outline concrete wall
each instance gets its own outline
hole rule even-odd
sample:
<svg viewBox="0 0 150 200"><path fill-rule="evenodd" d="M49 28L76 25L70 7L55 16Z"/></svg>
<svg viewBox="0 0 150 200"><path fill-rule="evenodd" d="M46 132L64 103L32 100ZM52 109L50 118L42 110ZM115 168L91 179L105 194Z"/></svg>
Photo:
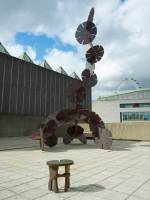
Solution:
<svg viewBox="0 0 150 200"><path fill-rule="evenodd" d="M20 136L31 135L32 130L36 129L37 128L39 123L44 119L43 117L39 117L16 115L0 115L0 137L16 136Z"/></svg>
<svg viewBox="0 0 150 200"><path fill-rule="evenodd" d="M61 74L52 70L49 70L40 66L22 60L6 54L0 53L0 114L6 114L35 116L48 116L49 114L64 108L72 107L76 106L72 103L71 103L67 96L67 89L71 84L76 84L80 86L82 84L80 80L75 79L69 76ZM83 106L90 109L91 107L91 89L87 87L86 94L86 98L84 102L83 101Z"/></svg>
<svg viewBox="0 0 150 200"><path fill-rule="evenodd" d="M113 139L130 140L149 140L150 142L150 122L126 122L122 123L105 123L106 128L108 128L112 133ZM90 133L89 125L86 123L81 124L81 125L84 129L85 132L89 133L89 136L91 136L91 131Z"/></svg>
<svg viewBox="0 0 150 200"><path fill-rule="evenodd" d="M98 114L103 120L105 123L112 122L120 122L119 102L117 101L93 101L92 104L92 110Z"/></svg>
<svg viewBox="0 0 150 200"><path fill-rule="evenodd" d="M150 99L140 99L132 100L125 99L121 100L97 100L92 102L92 110L94 111L103 119L104 123L113 123L120 122L120 112L150 112L150 107L146 107L132 108L120 108L120 104L135 103L149 103L150 101Z"/></svg>
<svg viewBox="0 0 150 200"><path fill-rule="evenodd" d="M0 137L7 137L12 136L10 137L19 136L28 136L32 134L32 130L33 131L38 128L38 125L46 118L42 117L29 116L15 115L0 115ZM71 125L67 123L63 127L59 127L56 131L56 135L60 137L63 137L66 132L67 128Z"/></svg>
<svg viewBox="0 0 150 200"><path fill-rule="evenodd" d="M73 78L69 76L65 75L59 73L25 61L6 54L0 53L0 136L14 136L29 135L31 131L37 127L39 123L51 113L67 108L74 108L75 104L71 103L67 95L67 88L72 84L76 84L81 85L81 81ZM91 109L91 89L86 87L86 98L83 103L83 107Z"/></svg>
<svg viewBox="0 0 150 200"><path fill-rule="evenodd" d="M106 124L106 128L107 128L112 132L113 138L114 139L132 140L149 140L150 142L150 122L126 122L122 123L108 123Z"/></svg>
<svg viewBox="0 0 150 200"><path fill-rule="evenodd" d="M5 115L0 115L0 137L13 136L18 136L31 135L32 131L37 128L38 124L46 118L40 117L23 116ZM107 123L105 124L108 129L112 132L113 138L114 139L133 140L149 140L150 142L150 122L125 122L123 123ZM57 129L56 134L58 136L63 137L69 125L70 124L67 124L63 127L61 127ZM89 136L91 136L91 135L88 123L83 123L81 124L80 124L84 129L85 132L89 132Z"/></svg>

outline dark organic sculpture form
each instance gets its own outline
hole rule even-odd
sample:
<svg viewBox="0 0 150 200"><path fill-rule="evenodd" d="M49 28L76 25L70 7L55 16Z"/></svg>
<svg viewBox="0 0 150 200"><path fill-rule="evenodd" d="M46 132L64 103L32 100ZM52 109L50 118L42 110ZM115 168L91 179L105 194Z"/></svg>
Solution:
<svg viewBox="0 0 150 200"><path fill-rule="evenodd" d="M71 102L76 104L76 108L70 108L62 110L54 114L56 115L51 116L44 129L44 134L45 144L51 147L57 145L57 138L55 134L56 128L63 125L68 122L74 122L74 125L72 125L68 128L66 133L63 139L64 144L69 144L74 138L78 138L83 144L86 144L86 138L84 134L84 129L77 124L80 122L88 123L93 136L95 142L103 149L110 149L112 142L112 136L110 131L106 129L104 123L100 117L96 113L83 108L82 103L86 96L86 87L94 87L97 83L97 77L94 71L96 62L100 61L104 54L104 48L100 45L93 46L92 42L96 36L97 32L97 28L93 22L94 14L94 8L92 8L90 12L87 20L78 26L75 36L78 42L83 45L90 44L90 49L86 52L87 68L83 70L82 75L82 81L81 85L73 84L68 88L68 93L67 95Z"/></svg>
<svg viewBox="0 0 150 200"><path fill-rule="evenodd" d="M86 58L89 63L93 64L100 60L103 56L104 52L104 50L102 46L96 45L97 46L92 46L86 53Z"/></svg>
<svg viewBox="0 0 150 200"><path fill-rule="evenodd" d="M97 29L94 23L90 22L91 21L87 21L85 22L84 22L78 26L75 36L77 40L80 44L84 44L84 45L88 44L93 41L97 33Z"/></svg>

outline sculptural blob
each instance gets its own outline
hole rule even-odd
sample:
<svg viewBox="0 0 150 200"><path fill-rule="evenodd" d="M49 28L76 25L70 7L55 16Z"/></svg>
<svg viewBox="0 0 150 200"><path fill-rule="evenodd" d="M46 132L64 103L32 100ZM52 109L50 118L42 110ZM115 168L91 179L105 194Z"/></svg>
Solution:
<svg viewBox="0 0 150 200"><path fill-rule="evenodd" d="M44 129L44 136L45 144L51 147L56 145L58 140L55 134L56 129L60 126L62 126L66 123L70 122L74 122L74 124L69 126L63 139L64 144L70 144L73 139L76 138L80 140L83 144L87 144L86 137L84 134L84 129L78 123L81 122L88 123L94 140L96 144L98 144L100 148L105 149L110 149L112 142L112 135L110 131L106 129L104 123L98 114L87 109L84 109L82 103L86 97L86 88L90 88L95 86L98 82L96 74L94 73L95 67L95 63L101 60L104 54L104 48L100 45L93 45L92 43L96 36L97 30L96 26L93 22L94 14L94 7L90 11L87 21L80 24L77 28L75 35L76 40L81 44L84 45L90 44L90 48L87 51L85 56L86 60L86 68L82 72L82 81L80 85L73 83L69 86L68 90L67 95L70 101L75 104L75 108L64 109L54 114L49 116L49 119Z"/></svg>

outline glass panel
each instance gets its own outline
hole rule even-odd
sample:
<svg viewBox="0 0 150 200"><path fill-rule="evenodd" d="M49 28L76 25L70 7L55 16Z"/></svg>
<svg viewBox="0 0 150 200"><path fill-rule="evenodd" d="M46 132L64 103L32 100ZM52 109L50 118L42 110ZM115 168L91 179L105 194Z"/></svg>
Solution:
<svg viewBox="0 0 150 200"><path fill-rule="evenodd" d="M120 108L131 108L144 107L150 107L150 103L128 103L126 104L120 104Z"/></svg>
<svg viewBox="0 0 150 200"><path fill-rule="evenodd" d="M132 120L132 113L130 112L128 112L128 120Z"/></svg>
<svg viewBox="0 0 150 200"><path fill-rule="evenodd" d="M136 112L135 115L135 119L138 120L140 119L139 114L139 112Z"/></svg>
<svg viewBox="0 0 150 200"><path fill-rule="evenodd" d="M127 113L123 113L123 121L126 120L127 120Z"/></svg>
<svg viewBox="0 0 150 200"><path fill-rule="evenodd" d="M139 119L142 120L144 119L143 114L142 112L138 113L140 114Z"/></svg>
<svg viewBox="0 0 150 200"><path fill-rule="evenodd" d="M142 121L145 120L147 120L145 121L150 120L150 112L123 112L122 115L122 120L125 121L140 121L138 120Z"/></svg>
<svg viewBox="0 0 150 200"><path fill-rule="evenodd" d="M140 103L140 106L138 107L150 107L150 103Z"/></svg>
<svg viewBox="0 0 150 200"><path fill-rule="evenodd" d="M150 112L145 112L144 115L144 120L150 120Z"/></svg>
<svg viewBox="0 0 150 200"><path fill-rule="evenodd" d="M140 107L140 104L138 103L133 103L133 107L136 108L136 107Z"/></svg>

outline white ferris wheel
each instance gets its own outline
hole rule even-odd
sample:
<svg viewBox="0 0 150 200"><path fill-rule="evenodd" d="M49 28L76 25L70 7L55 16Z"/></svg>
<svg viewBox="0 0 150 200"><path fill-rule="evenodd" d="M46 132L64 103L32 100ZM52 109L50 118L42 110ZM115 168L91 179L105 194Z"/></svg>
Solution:
<svg viewBox="0 0 150 200"><path fill-rule="evenodd" d="M131 85L136 89L142 88L140 85L140 84L136 79L132 78L126 78L124 79L120 82L120 83L117 88L117 92L119 92L122 87L126 85Z"/></svg>

